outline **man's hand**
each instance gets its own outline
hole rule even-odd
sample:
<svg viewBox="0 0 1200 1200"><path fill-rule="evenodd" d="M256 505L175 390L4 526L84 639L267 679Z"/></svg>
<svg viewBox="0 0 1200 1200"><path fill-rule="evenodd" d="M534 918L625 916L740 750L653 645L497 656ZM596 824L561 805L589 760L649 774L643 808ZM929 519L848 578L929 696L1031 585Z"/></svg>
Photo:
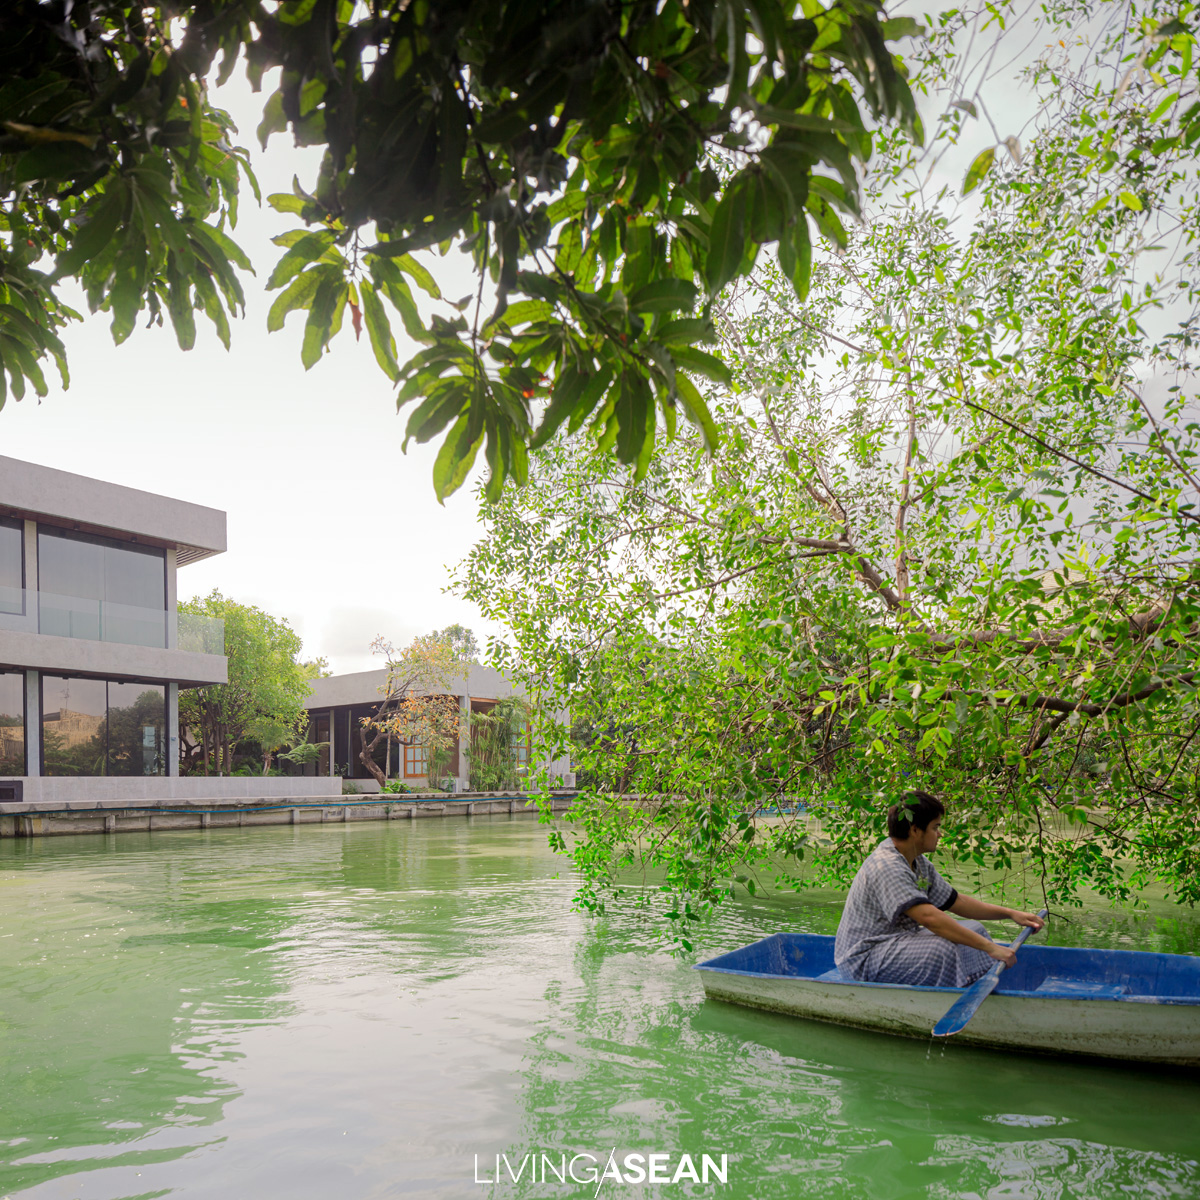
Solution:
<svg viewBox="0 0 1200 1200"><path fill-rule="evenodd" d="M1029 927L1035 932L1040 931L1044 926L1044 921L1036 914L1019 910L1015 910L1009 909L1008 914L1009 918L1020 926Z"/></svg>
<svg viewBox="0 0 1200 1200"><path fill-rule="evenodd" d="M1000 962L1007 968L1016 964L1017 952L1008 946L993 942L988 945L987 952L990 956Z"/></svg>

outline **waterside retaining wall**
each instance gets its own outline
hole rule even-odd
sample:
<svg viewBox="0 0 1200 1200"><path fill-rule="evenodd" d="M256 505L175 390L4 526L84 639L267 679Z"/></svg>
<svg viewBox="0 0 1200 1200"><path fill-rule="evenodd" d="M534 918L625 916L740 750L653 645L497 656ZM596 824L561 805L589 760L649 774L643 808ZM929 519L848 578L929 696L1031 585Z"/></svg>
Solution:
<svg viewBox="0 0 1200 1200"><path fill-rule="evenodd" d="M501 815L537 815L540 811L535 801L525 794L499 793L457 794L433 793L407 796L333 797L315 800L311 797L265 796L215 800L195 799L170 801L140 800L75 802L69 805L0 803L0 838L11 838L240 827L264 825L289 825ZM569 810L575 793L555 793L550 800L553 813Z"/></svg>

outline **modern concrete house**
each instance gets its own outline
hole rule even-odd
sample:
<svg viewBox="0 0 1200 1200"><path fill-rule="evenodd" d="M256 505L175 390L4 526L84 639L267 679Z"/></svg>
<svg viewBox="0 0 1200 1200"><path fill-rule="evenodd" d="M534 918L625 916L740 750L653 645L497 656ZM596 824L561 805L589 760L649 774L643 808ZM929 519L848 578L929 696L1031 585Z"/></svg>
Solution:
<svg viewBox="0 0 1200 1200"><path fill-rule="evenodd" d="M341 776L355 781L363 792L375 792L377 785L361 761L360 721L379 712L387 679L386 669L317 678L306 704L310 714L309 740L330 745L319 762L306 768L308 775ZM452 752L446 774L455 780L455 791L467 791L470 783L470 713L486 713L501 700L520 694L498 671L474 663L458 685L457 697L462 718L459 740ZM443 785L444 779L430 779L423 746L400 745L394 742L378 749L375 760L389 778L398 779L416 791ZM569 759L552 761L550 770L564 788L575 786ZM528 758L529 742L518 737L512 751L518 762Z"/></svg>
<svg viewBox="0 0 1200 1200"><path fill-rule="evenodd" d="M178 699L179 689L227 681L222 623L177 612L177 569L226 550L226 517L222 511L0 456L0 804L64 809L271 795L336 795L341 789L325 780L179 778Z"/></svg>

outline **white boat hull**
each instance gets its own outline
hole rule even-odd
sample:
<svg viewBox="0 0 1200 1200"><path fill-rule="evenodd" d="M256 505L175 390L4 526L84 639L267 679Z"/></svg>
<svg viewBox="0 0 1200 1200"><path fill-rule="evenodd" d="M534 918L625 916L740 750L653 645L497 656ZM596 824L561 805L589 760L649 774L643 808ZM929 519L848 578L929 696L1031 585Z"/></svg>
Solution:
<svg viewBox="0 0 1200 1200"><path fill-rule="evenodd" d="M1171 1065L1200 1066L1200 1006L1125 1000L1047 998L997 992L988 997L956 1041L991 1047L1055 1054L1070 1054ZM715 999L806 1018L927 1040L934 1026L956 997L945 989L930 989L786 977L777 977L701 969L706 995Z"/></svg>

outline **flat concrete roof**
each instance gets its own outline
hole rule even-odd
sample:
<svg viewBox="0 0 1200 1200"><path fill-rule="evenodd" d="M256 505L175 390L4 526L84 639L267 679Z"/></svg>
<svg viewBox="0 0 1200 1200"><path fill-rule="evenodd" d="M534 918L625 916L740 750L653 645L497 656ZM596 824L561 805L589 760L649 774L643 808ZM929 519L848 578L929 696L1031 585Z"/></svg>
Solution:
<svg viewBox="0 0 1200 1200"><path fill-rule="evenodd" d="M90 532L111 532L134 535L177 549L180 566L227 550L226 515L223 511L0 455L0 515L44 518L76 525Z"/></svg>
<svg viewBox="0 0 1200 1200"><path fill-rule="evenodd" d="M331 676L313 680L309 697L304 702L309 711L350 705L377 704L384 698L381 689L386 685L387 669L381 668L375 670ZM514 694L514 688L500 673L489 667L472 664L466 677L461 676L451 681L448 693L468 696L479 699L502 699Z"/></svg>

